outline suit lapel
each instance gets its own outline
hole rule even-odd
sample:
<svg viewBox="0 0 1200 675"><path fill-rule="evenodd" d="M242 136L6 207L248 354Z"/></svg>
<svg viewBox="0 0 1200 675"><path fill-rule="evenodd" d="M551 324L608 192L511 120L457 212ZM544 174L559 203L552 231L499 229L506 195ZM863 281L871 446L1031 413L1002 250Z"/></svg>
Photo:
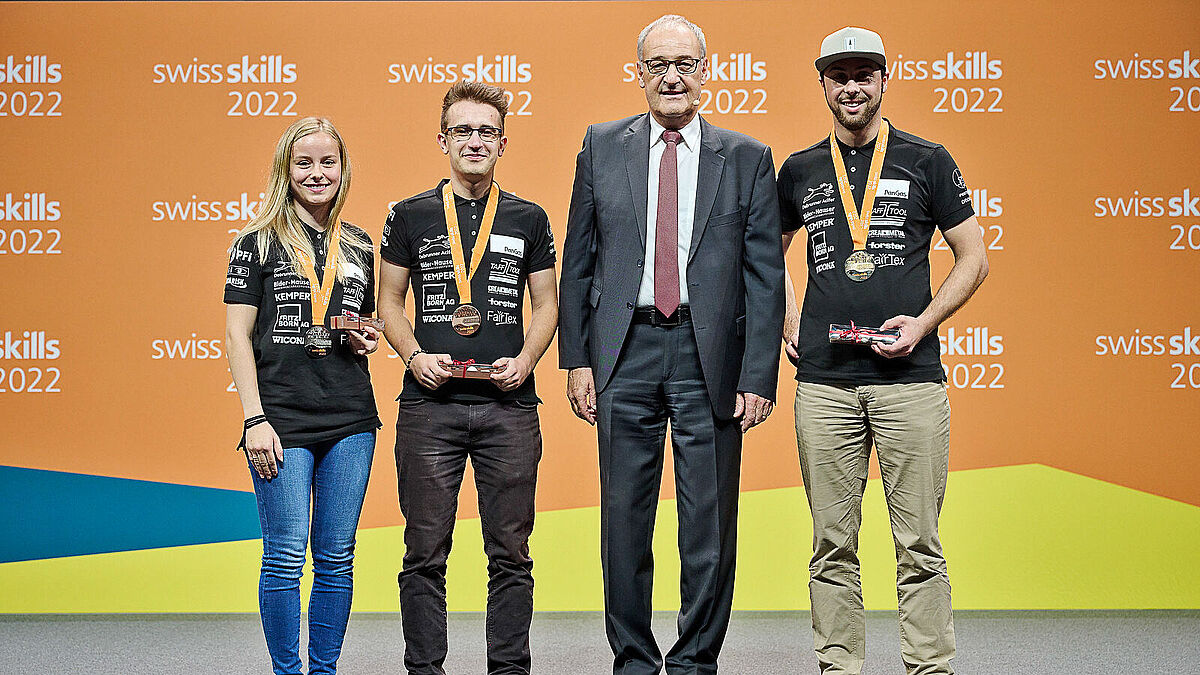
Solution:
<svg viewBox="0 0 1200 675"><path fill-rule="evenodd" d="M632 203L639 231L642 248L645 252L647 233L646 213L647 209L647 191L649 148L649 127L648 114L643 114L635 119L625 132L622 139L631 193L633 198Z"/></svg>
<svg viewBox="0 0 1200 675"><path fill-rule="evenodd" d="M689 263L695 254L710 216L719 188L723 170L724 158L720 153L723 145L717 136L713 126L701 118L701 140L693 226L688 258Z"/></svg>

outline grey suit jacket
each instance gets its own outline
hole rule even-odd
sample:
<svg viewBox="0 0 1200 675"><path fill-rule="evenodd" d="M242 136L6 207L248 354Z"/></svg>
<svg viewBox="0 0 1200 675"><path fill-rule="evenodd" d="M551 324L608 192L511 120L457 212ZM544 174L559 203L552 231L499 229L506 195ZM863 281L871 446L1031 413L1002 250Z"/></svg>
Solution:
<svg viewBox="0 0 1200 675"><path fill-rule="evenodd" d="M687 268L692 325L713 410L720 418L732 417L736 392L743 391L775 400L784 308L784 271L774 165L769 147L748 136L713 126L702 119L695 216ZM597 392L603 391L621 354L636 303L645 253L650 120L645 113L631 118L589 126L577 162L563 254L560 293L559 362L561 368L592 367Z"/></svg>

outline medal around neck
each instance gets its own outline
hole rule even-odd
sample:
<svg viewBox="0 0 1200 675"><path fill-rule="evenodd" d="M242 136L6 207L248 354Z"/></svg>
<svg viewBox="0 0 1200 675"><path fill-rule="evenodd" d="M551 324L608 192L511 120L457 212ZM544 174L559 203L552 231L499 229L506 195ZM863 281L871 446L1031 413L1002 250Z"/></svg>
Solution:
<svg viewBox="0 0 1200 675"><path fill-rule="evenodd" d="M479 228L469 263L464 258L461 236L451 183L447 182L443 187L442 194L447 233L453 265L453 273L460 304L451 316L451 326L459 335L470 336L478 332L482 324L481 312L472 303L472 292L470 280L479 268L483 257L487 249L500 197L498 183L492 182L482 222Z"/></svg>
<svg viewBox="0 0 1200 675"><path fill-rule="evenodd" d="M479 329L482 323L481 314L477 308L470 304L464 304L457 307L453 313L451 319L451 323L453 330L459 334L465 336L470 336L476 333Z"/></svg>
<svg viewBox="0 0 1200 675"><path fill-rule="evenodd" d="M332 349L332 333L324 326L336 279L336 274L340 249L340 233L341 225L340 221L333 224L330 229L329 248L323 268L322 278L318 281L314 262L305 251L300 250L296 251L301 269L309 282L312 314L312 324L304 336L304 350L310 358L317 359L327 357Z"/></svg>
<svg viewBox="0 0 1200 675"><path fill-rule="evenodd" d="M870 224L886 153L890 131L890 125L887 120L882 120L872 156L861 211L856 208L846 168L838 144L835 133L831 132L829 140L831 156L834 167L842 205L855 249L845 261L844 270L848 278L856 282L864 282L874 274L876 267L873 257L865 250Z"/></svg>
<svg viewBox="0 0 1200 675"><path fill-rule="evenodd" d="M330 330L324 326L320 325L314 325L307 329L304 336L304 348L308 357L315 359L325 358L332 351L332 335Z"/></svg>

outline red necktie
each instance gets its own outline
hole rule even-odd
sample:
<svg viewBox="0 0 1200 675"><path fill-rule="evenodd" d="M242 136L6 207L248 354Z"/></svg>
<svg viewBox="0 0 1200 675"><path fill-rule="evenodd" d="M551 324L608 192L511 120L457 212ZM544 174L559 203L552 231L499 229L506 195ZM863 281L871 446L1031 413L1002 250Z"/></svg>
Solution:
<svg viewBox="0 0 1200 675"><path fill-rule="evenodd" d="M675 313L680 303L678 259L678 201L677 144L683 136L677 131L666 130L661 134L666 146L660 161L654 267L654 291L655 305L664 316L670 316Z"/></svg>

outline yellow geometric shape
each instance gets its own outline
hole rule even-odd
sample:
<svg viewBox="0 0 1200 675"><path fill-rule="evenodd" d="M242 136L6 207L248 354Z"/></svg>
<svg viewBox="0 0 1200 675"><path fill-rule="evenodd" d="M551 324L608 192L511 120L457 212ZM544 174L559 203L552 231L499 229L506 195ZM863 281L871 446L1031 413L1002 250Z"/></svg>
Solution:
<svg viewBox="0 0 1200 675"><path fill-rule="evenodd" d="M956 609L1200 609L1200 508L1037 464L952 472L941 522L942 539L950 567ZM0 564L0 613L241 612L257 612L256 590L261 543L254 540ZM743 493L741 500L735 609L756 610L808 609L807 570L812 531L803 487ZM603 606L598 547L599 509L592 507L539 513L531 547L535 565L537 610L600 610ZM403 557L402 526L359 531L355 569L355 611L397 611L396 576ZM867 609L895 609L895 558L880 481L872 480L864 497L860 552L864 597ZM477 518L457 523L455 544L448 565L448 606L452 611L485 609L486 565ZM655 609L670 610L678 607L675 501L659 503L655 541ZM306 600L311 571L306 567L302 593Z"/></svg>

